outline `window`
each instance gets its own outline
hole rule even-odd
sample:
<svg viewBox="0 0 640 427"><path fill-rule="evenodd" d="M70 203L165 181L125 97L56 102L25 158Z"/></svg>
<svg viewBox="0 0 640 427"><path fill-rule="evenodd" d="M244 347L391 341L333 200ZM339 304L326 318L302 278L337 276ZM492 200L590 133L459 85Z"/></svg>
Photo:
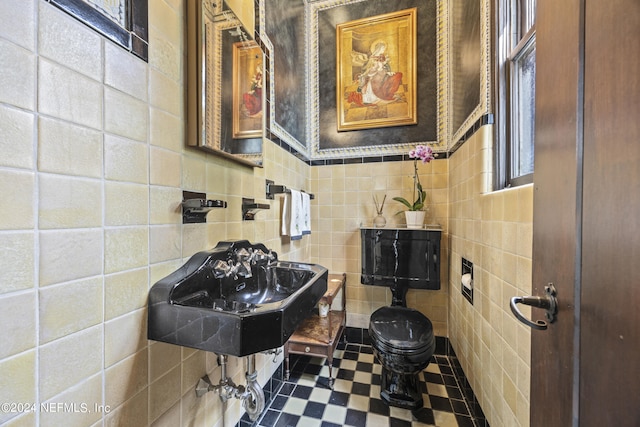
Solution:
<svg viewBox="0 0 640 427"><path fill-rule="evenodd" d="M501 188L533 182L535 118L535 51L535 22L536 0L496 0L496 80L496 125L497 137L496 164L497 168L496 181L497 188Z"/></svg>

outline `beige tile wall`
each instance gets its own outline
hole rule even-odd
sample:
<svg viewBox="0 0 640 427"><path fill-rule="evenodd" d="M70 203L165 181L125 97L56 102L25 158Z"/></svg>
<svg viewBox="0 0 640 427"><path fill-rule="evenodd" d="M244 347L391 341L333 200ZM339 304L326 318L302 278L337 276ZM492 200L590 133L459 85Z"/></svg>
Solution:
<svg viewBox="0 0 640 427"><path fill-rule="evenodd" d="M531 291L531 276L533 185L491 192L492 126L485 126L450 157L450 204L451 213L450 228L451 244L449 322L449 337L456 353L491 426L529 426L530 330L515 319L509 308L509 298L518 295L528 295ZM460 293L461 265L462 256L474 263L474 305L469 304Z"/></svg>
<svg viewBox="0 0 640 427"><path fill-rule="evenodd" d="M0 193L4 202L0 206L0 323L5 328L0 349L0 402L47 404L88 404L91 411L33 412L0 412L1 426L139 426L221 426L224 412L227 426L235 425L242 412L239 401L228 402L226 409L214 393L197 400L194 389L198 378L208 372L215 383L221 374L213 354L146 340L146 298L151 285L180 266L189 256L227 239L246 239L267 244L286 259L309 260L311 243L308 238L292 243L279 238L278 201L269 202L272 209L258 213L256 221L242 221L240 205L243 196L265 201L265 177L293 188L309 189L309 167L269 142L265 142L265 168L252 169L184 147L183 74L183 0L158 0L149 3L150 42L149 63L143 62L43 0L23 0L18 8L12 0L0 0ZM229 207L208 214L208 224L182 225L179 206L183 190L206 192L209 198L228 200ZM258 355L259 380L264 384L278 364L265 355ZM244 359L230 358L229 372L236 384L244 384Z"/></svg>
<svg viewBox="0 0 640 427"><path fill-rule="evenodd" d="M104 425L222 425L234 425L242 412L237 400L224 407L213 393L199 400L192 391L197 378L207 372L216 383L220 374L214 355L146 340L146 298L149 286L179 267L188 256L221 240L242 238L264 243L286 259L321 263L334 272L347 272L349 325L366 328L371 311L391 300L387 289L360 285L359 225L375 216L372 194L388 196L384 212L390 225L402 221L393 214L402 207L389 199L397 195L410 197L412 162L398 162L310 167L267 141L264 148L265 168L251 169L184 147L182 0L157 0L150 7L150 56L147 65L42 0L24 0L18 9L11 0L0 0L0 193L5 201L0 207L0 323L7 328L0 351L0 402L91 403L110 410L87 413L0 413L0 424L11 426L60 425L81 426ZM530 292L532 186L491 193L490 127L485 127L448 160L442 158L420 168L421 179L430 199L429 222L443 225L443 290L410 292L409 303L433 319L437 335L449 336L492 426L528 425L529 395L529 331L514 320L507 307L508 297ZM271 209L259 213L254 223L240 220L241 197L264 200L264 179L314 192L312 235L294 243L279 238L279 200L269 202ZM183 190L206 192L208 197L227 200L230 207L209 213L207 225L182 225L179 208ZM475 264L476 304L470 305L459 295L460 258L464 256ZM228 371L236 383L244 383L244 360L231 358ZM277 365L261 354L257 363L263 384Z"/></svg>
<svg viewBox="0 0 640 427"><path fill-rule="evenodd" d="M312 191L317 194L312 223L313 259L335 272L347 272L347 296L348 326L367 328L370 314L378 308L391 303L391 295L387 288L375 286L364 286L360 284L361 261L360 240L360 225L370 223L376 215L374 196L380 201L387 195L383 211L389 226L404 224L404 217L395 213L403 209L403 205L392 200L392 197L400 196L410 199L412 195L414 165L412 161L323 166L311 168ZM426 164L419 163L420 180L427 193L429 211L425 222L442 225L442 266L448 266L448 159L438 159ZM408 295L408 305L421 311L432 320L436 334L447 337L448 271L442 267L441 281L442 289L437 291L411 290Z"/></svg>

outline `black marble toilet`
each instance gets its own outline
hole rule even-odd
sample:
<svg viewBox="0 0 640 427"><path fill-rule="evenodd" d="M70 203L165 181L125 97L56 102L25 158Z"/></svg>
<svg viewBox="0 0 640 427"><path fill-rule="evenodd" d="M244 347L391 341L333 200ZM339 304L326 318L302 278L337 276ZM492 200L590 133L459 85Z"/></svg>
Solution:
<svg viewBox="0 0 640 427"><path fill-rule="evenodd" d="M419 374L427 367L435 350L435 338L431 321L419 311L407 307L406 300L407 291L411 288L436 290L440 288L439 269L440 237L441 231L437 229L398 229L362 228L361 232L362 248L362 269L361 282L366 285L386 286L390 288L392 295L392 304L378 309L370 316L369 333L374 354L382 366L381 398L390 405L413 410L423 407L422 393L420 386Z"/></svg>

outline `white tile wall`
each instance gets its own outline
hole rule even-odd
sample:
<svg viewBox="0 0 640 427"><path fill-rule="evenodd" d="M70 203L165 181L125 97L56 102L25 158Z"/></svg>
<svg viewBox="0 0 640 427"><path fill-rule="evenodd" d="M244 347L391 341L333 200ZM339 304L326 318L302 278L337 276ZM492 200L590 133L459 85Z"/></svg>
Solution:
<svg viewBox="0 0 640 427"><path fill-rule="evenodd" d="M216 363L208 363L206 353L146 340L147 291L154 282L175 270L193 253L213 247L219 239L244 238L277 246L280 256L295 258L308 253L309 240L282 246L278 236L276 208L264 215L264 222L241 222L239 205L242 196L264 199L264 176L276 176L283 185L306 187L310 167L266 142L265 167L254 170L185 147L183 93L183 0L160 0L150 5L150 63L143 62L48 3L40 0L24 0L18 8L12 0L0 0L0 169L0 192L5 202L0 205L0 322L10 330L0 349L0 402L95 403L103 410L84 413L0 413L0 424L10 426L199 425L219 423L224 413L217 395L198 400L193 392L197 378L209 372L215 377ZM208 197L228 200L231 207L209 214L209 224L182 226L180 206L183 190L208 192ZM277 366L259 357L260 380L265 381ZM239 404L230 405L224 417L235 424L242 411ZM244 383L242 361L231 362L237 383Z"/></svg>
<svg viewBox="0 0 640 427"><path fill-rule="evenodd" d="M38 51L39 55L63 65L96 81L101 81L103 74L103 56L102 52L103 44L101 36L86 26L78 25L74 22L69 21L68 17L43 2L39 2L38 27Z"/></svg>
<svg viewBox="0 0 640 427"><path fill-rule="evenodd" d="M37 149L38 171L67 175L82 176L96 178L102 177L103 169L103 135L100 131L76 125L65 121L39 115L38 124L38 145ZM33 151L32 144L29 148Z"/></svg>
<svg viewBox="0 0 640 427"><path fill-rule="evenodd" d="M40 290L38 304L39 313L38 322L40 326L39 330L40 338L39 342L43 344L98 324L102 323L103 317L103 288L102 279L97 277L66 284L45 287Z"/></svg>
<svg viewBox="0 0 640 427"><path fill-rule="evenodd" d="M44 286L102 274L103 268L103 232L97 228L88 228L84 229L67 229L40 231L39 236L39 262L38 273L40 286Z"/></svg>
<svg viewBox="0 0 640 427"><path fill-rule="evenodd" d="M34 114L26 112L0 104L0 130L3 136L0 139L0 152L11 154L0 156L0 166L14 167L19 168L31 168L33 164L33 149L32 145L34 136Z"/></svg>
<svg viewBox="0 0 640 427"><path fill-rule="evenodd" d="M59 118L94 129L102 129L103 111L103 87L101 83L54 62L41 58L38 62L38 113Z"/></svg>
<svg viewBox="0 0 640 427"><path fill-rule="evenodd" d="M33 110L35 105L35 91L36 59L33 53L25 49L6 40L0 39L0 63L5 64L11 64L13 67L3 67L2 80L0 80L0 102L6 103L11 105L29 110Z"/></svg>

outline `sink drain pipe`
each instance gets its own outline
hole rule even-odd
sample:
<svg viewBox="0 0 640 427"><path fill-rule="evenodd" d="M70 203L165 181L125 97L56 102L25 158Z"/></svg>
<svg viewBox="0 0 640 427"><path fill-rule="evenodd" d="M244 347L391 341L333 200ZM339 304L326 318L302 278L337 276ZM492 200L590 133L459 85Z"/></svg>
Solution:
<svg viewBox="0 0 640 427"><path fill-rule="evenodd" d="M255 354L247 356L247 371L245 374L247 382L246 392L244 394L242 398L243 399L242 403L251 421L256 421L264 409L265 405L265 398L263 390L257 381L257 376L258 374L255 368Z"/></svg>
<svg viewBox="0 0 640 427"><path fill-rule="evenodd" d="M264 393L257 380L257 372L255 369L255 354L247 356L247 371L245 375L247 382L246 388L241 385L237 386L231 378L227 377L227 355L218 355L218 362L221 368L221 378L219 384L213 385L208 375L203 376L199 381L196 387L196 393L197 397L201 397L209 391L217 391L223 403L232 398L236 398L240 399L251 421L256 421L264 409L265 405L265 400Z"/></svg>

